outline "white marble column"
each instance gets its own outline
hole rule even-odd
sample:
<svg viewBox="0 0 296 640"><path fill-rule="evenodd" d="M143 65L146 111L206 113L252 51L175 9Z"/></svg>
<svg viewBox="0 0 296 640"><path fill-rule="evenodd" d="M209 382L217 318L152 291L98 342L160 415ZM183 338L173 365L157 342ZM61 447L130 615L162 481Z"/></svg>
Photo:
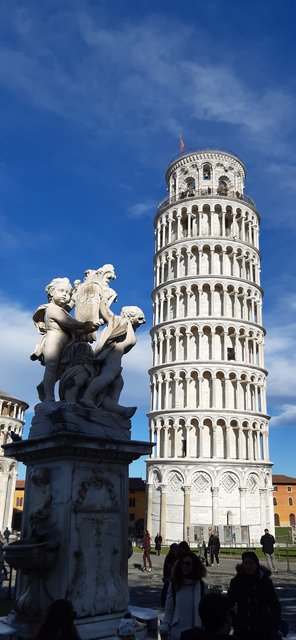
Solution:
<svg viewBox="0 0 296 640"><path fill-rule="evenodd" d="M213 487L211 488L212 494L212 522L213 526L219 526L220 523L219 518L219 487Z"/></svg>
<svg viewBox="0 0 296 640"><path fill-rule="evenodd" d="M241 526L245 526L247 525L246 506L246 492L247 492L246 488L239 488L240 498L240 522Z"/></svg>
<svg viewBox="0 0 296 640"><path fill-rule="evenodd" d="M160 493L161 491L160 500L160 533L162 537L162 544L166 545L166 524L167 520L166 505L167 489L166 485L162 484L161 486L160 484Z"/></svg>
<svg viewBox="0 0 296 640"><path fill-rule="evenodd" d="M148 483L147 484L147 492L146 497L147 501L146 518L146 528L151 534L152 530L152 499L153 485Z"/></svg>
<svg viewBox="0 0 296 640"><path fill-rule="evenodd" d="M217 426L215 425L212 426L213 434L213 458L216 458L217 456Z"/></svg>
<svg viewBox="0 0 296 640"><path fill-rule="evenodd" d="M238 459L240 459L241 460L243 456L242 454L243 450L243 431L241 426L239 426L238 429Z"/></svg>
<svg viewBox="0 0 296 640"><path fill-rule="evenodd" d="M183 522L183 540L187 541L189 537L188 534L188 529L190 525L190 498L191 486L186 484L183 488L184 494L184 501Z"/></svg>
<svg viewBox="0 0 296 640"><path fill-rule="evenodd" d="M221 215L221 219L222 233L222 237L225 237L225 211L222 210Z"/></svg>
<svg viewBox="0 0 296 640"><path fill-rule="evenodd" d="M204 429L204 425L199 424L199 458L203 458L204 444L203 439L204 441L204 433L203 435Z"/></svg>
<svg viewBox="0 0 296 640"><path fill-rule="evenodd" d="M266 527L266 505L266 490L264 489L259 489L260 499L260 520L262 528L263 531Z"/></svg>

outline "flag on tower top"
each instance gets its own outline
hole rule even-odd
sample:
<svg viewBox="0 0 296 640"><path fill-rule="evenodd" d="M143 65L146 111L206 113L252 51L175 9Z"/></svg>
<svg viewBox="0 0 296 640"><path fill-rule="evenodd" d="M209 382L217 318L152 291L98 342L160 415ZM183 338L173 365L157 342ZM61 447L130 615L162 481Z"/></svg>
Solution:
<svg viewBox="0 0 296 640"><path fill-rule="evenodd" d="M184 150L185 146L182 136L182 133L180 131L180 144L181 154Z"/></svg>

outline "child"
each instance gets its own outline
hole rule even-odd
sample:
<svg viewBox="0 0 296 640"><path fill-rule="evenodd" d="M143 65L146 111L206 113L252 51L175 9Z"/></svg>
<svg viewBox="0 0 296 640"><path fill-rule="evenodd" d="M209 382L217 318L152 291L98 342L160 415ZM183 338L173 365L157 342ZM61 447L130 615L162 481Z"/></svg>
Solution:
<svg viewBox="0 0 296 640"><path fill-rule="evenodd" d="M97 329L99 326L90 321L82 322L75 320L66 310L71 300L72 288L68 278L54 278L46 287L46 291L49 303L40 307L35 313L33 318L40 332L45 334L31 357L32 360L39 359L45 366L45 371L43 381L37 388L40 400L55 401L54 390L55 383L60 375L60 362L64 348L73 340L73 335L77 332L86 334Z"/></svg>

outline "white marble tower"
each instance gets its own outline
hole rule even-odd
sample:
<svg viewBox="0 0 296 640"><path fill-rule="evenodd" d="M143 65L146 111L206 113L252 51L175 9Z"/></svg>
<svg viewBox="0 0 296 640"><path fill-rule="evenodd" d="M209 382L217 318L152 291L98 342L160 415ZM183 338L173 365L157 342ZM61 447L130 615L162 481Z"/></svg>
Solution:
<svg viewBox="0 0 296 640"><path fill-rule="evenodd" d="M253 201L244 195L245 168L241 160L231 153L220 150L203 150L181 155L169 165L166 175L169 197L159 205L155 220L155 281L153 293L154 325L151 334L153 349L153 365L150 371L151 384L150 433L155 446L152 456L147 462L147 528L154 537L159 530L168 543L183 539L193 542L207 537L211 527L218 528L222 542L258 542L266 526L273 532L272 480L268 446L268 416L266 412L266 371L264 367L264 329L262 325L262 290L260 286L259 215Z"/></svg>
<svg viewBox="0 0 296 640"><path fill-rule="evenodd" d="M12 521L14 496L17 474L17 462L13 459L4 457L4 452L1 446L11 442L10 432L13 432L21 438L24 424L24 414L29 405L22 401L17 399L3 391L0 391L0 533L7 527L11 528Z"/></svg>

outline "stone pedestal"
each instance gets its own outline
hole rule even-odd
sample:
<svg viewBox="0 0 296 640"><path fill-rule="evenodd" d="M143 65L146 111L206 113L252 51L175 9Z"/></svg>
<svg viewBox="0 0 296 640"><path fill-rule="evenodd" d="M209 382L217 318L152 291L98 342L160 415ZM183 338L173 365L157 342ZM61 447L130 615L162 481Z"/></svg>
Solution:
<svg viewBox="0 0 296 640"><path fill-rule="evenodd" d="M112 427L112 414L101 415L94 410L78 408L76 412L62 403L56 403L54 411L40 407L33 420L29 440L6 444L5 454L22 462L27 466L25 505L23 517L22 541L9 546L7 553L15 567L19 568L16 609L23 622L27 621L30 627L43 617L52 601L62 598L71 600L77 616L80 637L84 640L95 638L107 638L116 633L119 618L125 613L128 602L127 567L128 533L128 464L142 455L150 454L152 446L148 443L130 441L130 421L115 417Z"/></svg>

